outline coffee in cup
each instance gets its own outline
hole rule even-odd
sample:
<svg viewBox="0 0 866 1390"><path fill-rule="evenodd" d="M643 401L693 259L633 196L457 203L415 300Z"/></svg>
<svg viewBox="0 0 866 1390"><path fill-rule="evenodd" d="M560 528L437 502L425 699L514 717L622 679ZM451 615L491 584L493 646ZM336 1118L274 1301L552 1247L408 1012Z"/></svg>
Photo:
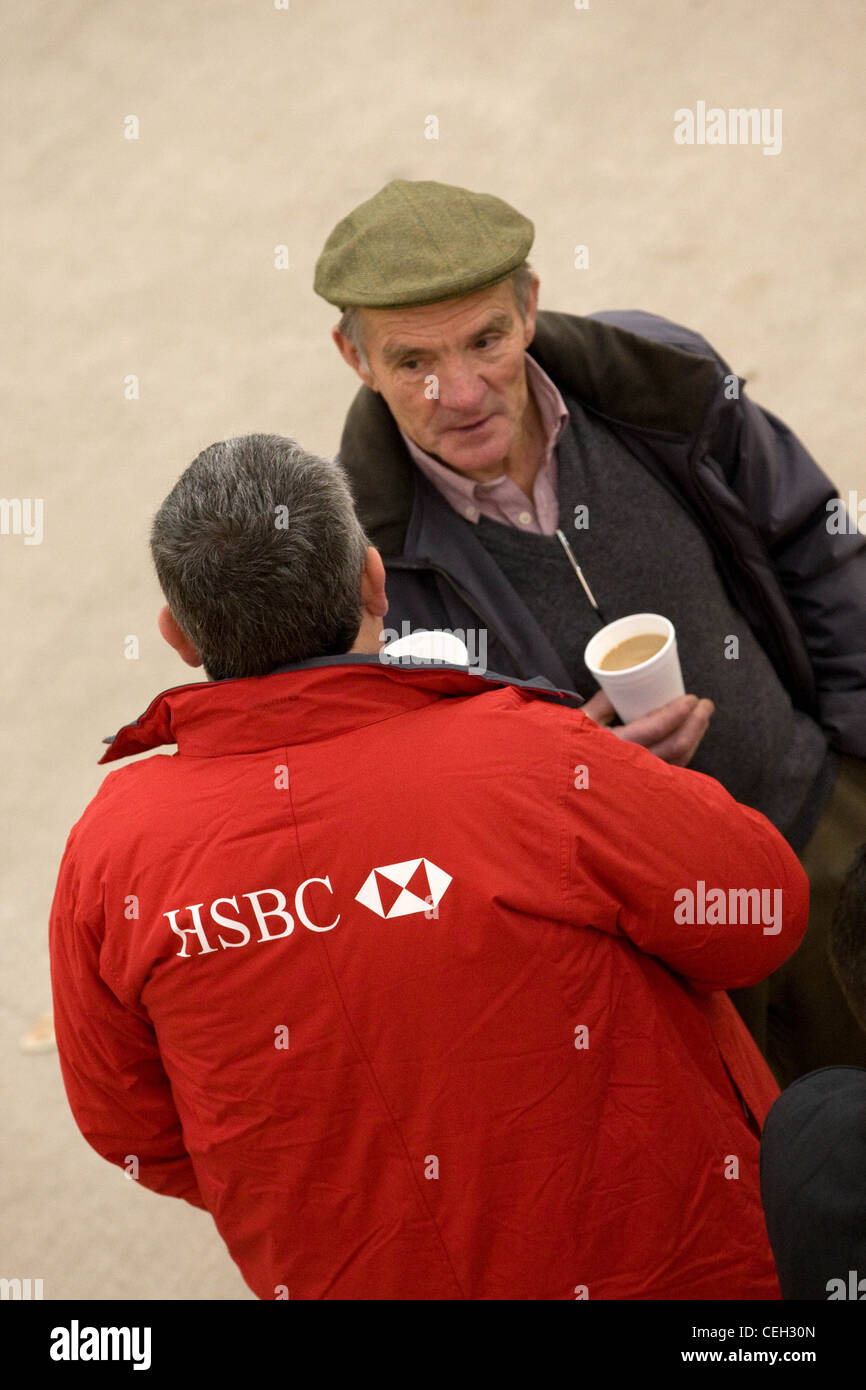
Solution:
<svg viewBox="0 0 866 1390"><path fill-rule="evenodd" d="M599 662L600 669L607 671L620 671L639 666L659 652L667 640L666 634L643 633L627 638L613 646Z"/></svg>

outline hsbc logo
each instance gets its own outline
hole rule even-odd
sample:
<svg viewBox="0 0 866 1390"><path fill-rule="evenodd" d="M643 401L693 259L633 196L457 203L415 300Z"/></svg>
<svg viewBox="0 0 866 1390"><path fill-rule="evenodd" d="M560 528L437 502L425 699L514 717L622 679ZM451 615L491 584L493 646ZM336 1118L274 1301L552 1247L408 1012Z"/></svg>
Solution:
<svg viewBox="0 0 866 1390"><path fill-rule="evenodd" d="M389 919L421 912L426 913L437 907L452 879L449 875L425 858L418 858L373 869L354 899L382 917Z"/></svg>
<svg viewBox="0 0 866 1390"><path fill-rule="evenodd" d="M207 906L203 901L162 913L182 947L175 955L183 959L248 946L255 938L258 943L284 939L293 934L297 918L307 930L316 933L330 932L341 922L340 911L330 919L326 898L335 895L329 876L308 878L295 890L292 913L285 895L279 888L266 888L229 897L217 897ZM439 904L453 877L425 858L421 857L372 869L354 899L380 917L389 919L421 913L427 915Z"/></svg>

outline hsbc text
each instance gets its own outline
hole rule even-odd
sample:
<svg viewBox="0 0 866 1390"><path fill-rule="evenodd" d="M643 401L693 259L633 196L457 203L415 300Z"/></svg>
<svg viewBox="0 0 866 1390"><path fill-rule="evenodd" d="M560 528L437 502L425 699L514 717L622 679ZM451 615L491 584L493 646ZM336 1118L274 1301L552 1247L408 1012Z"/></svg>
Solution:
<svg viewBox="0 0 866 1390"><path fill-rule="evenodd" d="M244 920L237 896L216 898L206 908L202 902L164 912L173 933L180 938L182 945L177 955L183 958L215 952L219 947L226 949L242 947L251 942L253 929L258 932L257 941L262 942L284 939L293 933L296 918L311 932L328 932L340 922L340 912L332 921L325 923L311 921L305 906L304 891L312 884L321 884L333 895L330 878L309 878L299 885L294 895L294 916L287 911L287 899L280 889L268 888L240 894L240 898L248 900L254 921L249 924ZM232 908L236 916L228 916L220 908ZM196 941L200 949L190 952L187 948ZM180 925L178 919L181 915L190 925ZM222 929L232 934L228 940L222 934ZM210 920L205 927L204 912Z"/></svg>

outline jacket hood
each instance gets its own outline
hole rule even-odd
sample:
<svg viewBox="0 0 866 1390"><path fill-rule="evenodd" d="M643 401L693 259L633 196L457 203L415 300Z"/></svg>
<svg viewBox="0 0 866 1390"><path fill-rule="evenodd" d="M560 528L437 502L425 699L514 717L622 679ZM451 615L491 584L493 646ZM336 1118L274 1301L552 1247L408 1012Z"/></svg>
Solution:
<svg viewBox="0 0 866 1390"><path fill-rule="evenodd" d="M172 743L185 755L205 757L247 752L329 738L342 731L377 722L444 697L473 695L504 686L515 686L531 698L561 698L565 704L577 708L583 701L573 691L559 690L542 676L526 682L492 674L471 674L463 668L440 663L400 665L362 654L335 657L318 658L265 675L214 682L202 681L169 689L158 695L140 717L103 741L110 745L98 762L104 764Z"/></svg>

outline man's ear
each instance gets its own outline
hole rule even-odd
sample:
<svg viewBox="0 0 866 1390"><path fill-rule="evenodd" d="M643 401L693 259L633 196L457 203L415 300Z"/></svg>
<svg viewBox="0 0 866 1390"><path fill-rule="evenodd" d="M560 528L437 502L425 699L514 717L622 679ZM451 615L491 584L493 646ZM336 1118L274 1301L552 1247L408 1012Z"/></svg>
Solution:
<svg viewBox="0 0 866 1390"><path fill-rule="evenodd" d="M540 282L538 276L533 276L527 295L527 302L524 323L524 346L528 347L534 338L535 332Z"/></svg>
<svg viewBox="0 0 866 1390"><path fill-rule="evenodd" d="M362 604L373 617L385 618L389 606L385 591L386 579L385 568L378 550L370 545L366 552L364 568L362 575Z"/></svg>
<svg viewBox="0 0 866 1390"><path fill-rule="evenodd" d="M202 666L202 659L192 642L187 638L178 625L169 607L165 605L158 614L158 628L163 638L178 654L189 665L195 667Z"/></svg>
<svg viewBox="0 0 866 1390"><path fill-rule="evenodd" d="M345 362L357 373L365 385L374 391L379 391L367 364L361 360L359 353L353 344L335 327L332 331L332 338Z"/></svg>

